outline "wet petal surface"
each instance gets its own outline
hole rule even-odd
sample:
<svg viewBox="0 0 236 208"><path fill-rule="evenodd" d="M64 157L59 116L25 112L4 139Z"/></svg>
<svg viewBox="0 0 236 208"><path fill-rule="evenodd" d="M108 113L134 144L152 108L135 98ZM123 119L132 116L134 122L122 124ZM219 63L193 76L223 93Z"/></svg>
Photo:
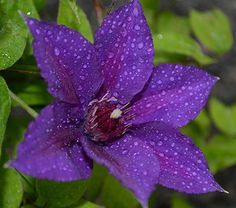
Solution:
<svg viewBox="0 0 236 208"><path fill-rule="evenodd" d="M41 70L41 74L48 83L48 89L51 94L61 100L72 103L80 103L86 106L101 85L102 81L101 73L100 73L96 62L96 58L94 46L90 43L81 35L79 33L64 26L42 22L32 19L26 17L27 24L32 33L34 40L33 46L34 48L34 54L36 58L38 66Z"/></svg>
<svg viewBox="0 0 236 208"><path fill-rule="evenodd" d="M134 95L141 91L150 76L153 69L153 65L154 49L150 31L143 13L140 3L136 0L135 0L114 12L106 18L96 34L95 41L95 45L97 50L99 63L105 78L103 89L105 94L106 91L110 91L112 95L118 98L123 103L130 101Z"/></svg>
<svg viewBox="0 0 236 208"><path fill-rule="evenodd" d="M106 166L112 174L120 180L123 184L125 186L134 192L134 193L144 207L146 207L148 202L148 198L158 182L159 172L159 163L152 149L142 141L141 135L126 134L123 138L110 144L102 146L95 143L86 139L82 139L82 144L87 154L93 159L97 162Z"/></svg>
<svg viewBox="0 0 236 208"><path fill-rule="evenodd" d="M131 114L135 114L137 115L132 122L136 124L151 121L162 121L176 127L181 127L185 125L196 117L205 104L208 98L211 89L217 80L217 78L212 76L207 73L192 66L187 66L171 64L161 64L155 69L150 81L141 95L137 97L132 109Z"/></svg>
<svg viewBox="0 0 236 208"><path fill-rule="evenodd" d="M208 168L207 163L201 151L194 145L190 139L179 132L175 129L163 123L152 122L142 125L134 131L136 135L142 135L142 138L155 152L160 164L160 171L159 184L160 184L166 187L174 189L181 192L192 193L204 193L216 191L224 191L215 181L213 177Z"/></svg>
<svg viewBox="0 0 236 208"><path fill-rule="evenodd" d="M41 113L36 120L31 123L25 136L25 139L19 146L16 160L12 161L11 166L24 173L34 177L59 181L70 181L88 178L90 176L91 168L91 161L85 154L80 144L79 140L81 136L78 128L80 121L81 110L78 106L62 103L54 103L54 104L47 106Z"/></svg>

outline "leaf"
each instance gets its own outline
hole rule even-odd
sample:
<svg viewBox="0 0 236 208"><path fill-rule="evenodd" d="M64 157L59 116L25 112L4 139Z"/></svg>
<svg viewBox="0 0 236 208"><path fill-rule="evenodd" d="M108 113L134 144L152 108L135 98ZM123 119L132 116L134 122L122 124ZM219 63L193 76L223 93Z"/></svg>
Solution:
<svg viewBox="0 0 236 208"><path fill-rule="evenodd" d="M190 15L190 19L191 25L195 34L199 39L208 49L213 51L219 54L221 54L227 51L232 47L233 43L233 38L230 24L228 19L221 10L217 9L214 9L214 10L206 12L200 12L193 10L191 11Z"/></svg>
<svg viewBox="0 0 236 208"><path fill-rule="evenodd" d="M37 180L36 183L36 188L42 201L44 200L48 206L57 208L69 206L73 205L76 202L81 198L87 187L87 182L89 181L83 180L72 182L58 182L43 180Z"/></svg>
<svg viewBox="0 0 236 208"><path fill-rule="evenodd" d="M35 6L36 7L38 11L42 10L45 5L45 0L34 0Z"/></svg>
<svg viewBox="0 0 236 208"><path fill-rule="evenodd" d="M102 206L100 206L89 201L88 201L81 199L77 205L75 206L69 207L72 208L99 208Z"/></svg>
<svg viewBox="0 0 236 208"><path fill-rule="evenodd" d="M90 41L94 40L93 39L93 37L90 25L88 20L83 10L78 7L75 0L60 0L59 3L59 10L57 20L59 24L62 24L67 26L78 31L85 37Z"/></svg>
<svg viewBox="0 0 236 208"><path fill-rule="evenodd" d="M156 55L154 61L155 65L158 65L158 63L185 63L187 60L186 56L179 54L170 53L166 52L158 52L158 53L157 57Z"/></svg>
<svg viewBox="0 0 236 208"><path fill-rule="evenodd" d="M86 199L93 201L98 197L101 192L102 186L106 177L108 173L106 169L102 166L95 163L94 162L93 173L89 181L88 187L85 195L86 197Z"/></svg>
<svg viewBox="0 0 236 208"><path fill-rule="evenodd" d="M39 14L38 13L33 0L18 0L18 9L23 13L31 17L39 19L37 18L39 18Z"/></svg>
<svg viewBox="0 0 236 208"><path fill-rule="evenodd" d="M209 164L211 170L215 173L220 170L224 169L235 164L236 164L236 153L235 149L236 145L236 136L232 137L223 135L215 135L208 144L203 146L202 148L205 155Z"/></svg>
<svg viewBox="0 0 236 208"><path fill-rule="evenodd" d="M227 106L215 99L211 99L210 104L210 113L214 123L221 131L228 135L236 135L236 105L231 106Z"/></svg>
<svg viewBox="0 0 236 208"><path fill-rule="evenodd" d="M1 15L0 24L0 70L5 69L11 66L22 56L26 43L27 36L28 32L27 33L26 27L23 20L19 14L18 15L18 11L17 2L12 3L10 4L9 2L5 1L1 1L0 4L0 17Z"/></svg>
<svg viewBox="0 0 236 208"><path fill-rule="evenodd" d="M204 65L205 64L210 64L214 62L215 61L211 58L202 53L201 49L197 42L195 41L190 37L186 35L177 33L170 33L166 34L162 34L154 35L153 40L154 40L154 44L157 54L157 59L160 52L165 52L178 54L183 55L190 57L194 59L200 64Z"/></svg>
<svg viewBox="0 0 236 208"><path fill-rule="evenodd" d="M210 120L205 110L203 110L198 116L198 117L189 124L181 129L183 133L187 135L194 140L194 141L197 145L201 147L205 145L205 141L210 132L211 126Z"/></svg>
<svg viewBox="0 0 236 208"><path fill-rule="evenodd" d="M170 207L175 208L192 208L192 205L190 204L189 203L185 198L178 195L174 195L172 198L172 206Z"/></svg>
<svg viewBox="0 0 236 208"><path fill-rule="evenodd" d="M125 188L119 181L112 176L110 175L108 175L104 183L101 195L101 199L105 207L114 208L130 208L137 207L139 203L138 202L130 191Z"/></svg>
<svg viewBox="0 0 236 208"><path fill-rule="evenodd" d="M34 69L33 65L28 66L22 64L18 64L19 62L18 63L14 65L14 68L10 68L5 76L6 76L9 83L9 88L28 105L38 105L36 106L42 105L46 105L52 102L52 97L48 92L46 83L40 78L40 74L37 68ZM15 72L25 72L23 73L17 73L17 77ZM29 60L27 60L26 64L29 64Z"/></svg>
<svg viewBox="0 0 236 208"><path fill-rule="evenodd" d="M23 100L29 105L45 105L49 104L52 100L52 98L48 92L47 92L45 87L44 89L44 84L40 82L36 85L29 85L27 86L19 93L16 95L19 97Z"/></svg>
<svg viewBox="0 0 236 208"><path fill-rule="evenodd" d="M164 12L159 15L157 24L158 30L158 32L162 34L175 33L179 33L183 35L189 35L191 31L190 22L189 24L189 19L186 17L179 16L174 14L170 12Z"/></svg>
<svg viewBox="0 0 236 208"><path fill-rule="evenodd" d="M11 107L11 100L8 92L8 88L6 83L4 79L1 76L0 79L0 159L1 157L1 148L4 137L7 122Z"/></svg>
<svg viewBox="0 0 236 208"><path fill-rule="evenodd" d="M39 15L36 8L35 3L33 0L18 0L18 9L24 14L34 18L39 19ZM33 54L32 42L33 38L31 33L28 32L28 33L29 34L27 43L24 53L24 55L28 56Z"/></svg>
<svg viewBox="0 0 236 208"><path fill-rule="evenodd" d="M21 179L17 172L15 170L0 168L0 207L3 208L19 208L20 205L22 200L23 194L23 188L21 183Z"/></svg>

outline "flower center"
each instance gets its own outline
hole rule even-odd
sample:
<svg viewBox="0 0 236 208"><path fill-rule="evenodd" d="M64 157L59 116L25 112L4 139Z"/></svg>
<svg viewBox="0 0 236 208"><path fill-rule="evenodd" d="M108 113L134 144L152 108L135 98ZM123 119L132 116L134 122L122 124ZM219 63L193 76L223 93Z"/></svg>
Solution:
<svg viewBox="0 0 236 208"><path fill-rule="evenodd" d="M124 106L122 106L118 103L116 98L113 97L107 100L106 95L100 100L95 100L90 103L91 108L90 106L86 119L85 124L85 132L90 136L91 140L98 142L108 142L113 140L123 135L131 125L126 123L128 122L127 121L134 117L132 116L127 116L127 112L129 111L128 104Z"/></svg>

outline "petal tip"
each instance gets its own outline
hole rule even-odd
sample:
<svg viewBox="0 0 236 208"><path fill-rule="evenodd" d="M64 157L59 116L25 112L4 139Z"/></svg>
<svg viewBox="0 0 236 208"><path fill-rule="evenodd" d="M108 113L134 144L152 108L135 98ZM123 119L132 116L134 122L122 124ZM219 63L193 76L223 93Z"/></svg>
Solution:
<svg viewBox="0 0 236 208"><path fill-rule="evenodd" d="M222 187L219 191L226 194L230 194L229 191L228 191L223 188Z"/></svg>

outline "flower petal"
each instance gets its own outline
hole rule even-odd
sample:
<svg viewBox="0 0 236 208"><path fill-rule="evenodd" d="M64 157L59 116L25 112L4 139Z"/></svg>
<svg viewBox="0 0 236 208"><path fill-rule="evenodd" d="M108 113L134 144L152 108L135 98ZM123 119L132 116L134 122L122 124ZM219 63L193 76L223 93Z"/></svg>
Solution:
<svg viewBox="0 0 236 208"><path fill-rule="evenodd" d="M148 198L158 182L159 172L159 163L153 151L142 140L141 135L126 134L123 138L119 140L104 146L95 143L89 140L85 139L81 140L83 146L87 154L96 161L106 166L114 176L118 178L123 184L123 185L132 190L143 206L146 207L148 202Z"/></svg>
<svg viewBox="0 0 236 208"><path fill-rule="evenodd" d="M142 10L140 3L136 0L133 0L132 2L122 7L105 18L105 19L102 25L96 33L95 44L98 54L98 59L105 78L103 89L105 94L107 90L114 96L118 98L122 103L126 103L132 99L134 95L141 91L152 73L154 52L153 44L150 31Z"/></svg>
<svg viewBox="0 0 236 208"><path fill-rule="evenodd" d="M77 127L80 122L81 110L78 106L58 102L48 106L43 110L36 120L31 123L25 136L25 140L19 145L17 159L11 162L11 166L24 173L39 178L60 181L70 181L88 178L90 176L91 168L91 161L85 154L79 142L80 133Z"/></svg>
<svg viewBox="0 0 236 208"><path fill-rule="evenodd" d="M174 189L181 192L192 193L204 193L216 191L224 191L217 183L214 179L208 168L208 166L203 154L192 142L189 138L185 136L172 127L163 123L151 122L142 125L134 131L136 135L141 135L143 140L154 150L159 161L160 165L160 169L159 184L160 184L166 187Z"/></svg>
<svg viewBox="0 0 236 208"><path fill-rule="evenodd" d="M162 121L176 127L181 127L185 125L196 117L205 104L209 95L211 89L217 80L217 77L214 77L203 71L193 66L187 66L171 64L160 64L155 70L149 83L143 92L136 100L130 113L132 114L136 114L136 116L132 121L134 124L143 123L151 121Z"/></svg>
<svg viewBox="0 0 236 208"><path fill-rule="evenodd" d="M33 44L35 56L42 75L48 83L48 88L51 94L63 101L71 103L79 103L87 105L88 103L102 84L102 76L98 69L94 46L90 43L79 33L64 26L60 25L52 24L25 17L28 26L31 31L34 38L34 42Z"/></svg>

